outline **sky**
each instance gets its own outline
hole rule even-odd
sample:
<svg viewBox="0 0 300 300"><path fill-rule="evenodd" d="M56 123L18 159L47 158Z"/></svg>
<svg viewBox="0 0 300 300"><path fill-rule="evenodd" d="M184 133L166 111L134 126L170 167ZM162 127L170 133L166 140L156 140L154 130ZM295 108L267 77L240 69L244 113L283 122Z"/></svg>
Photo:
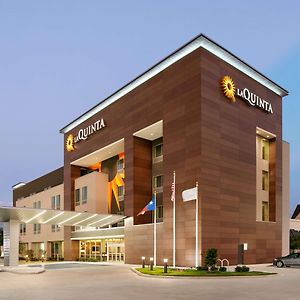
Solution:
<svg viewBox="0 0 300 300"><path fill-rule="evenodd" d="M283 100L283 138L291 143L291 212L300 200L300 135L299 131L300 85L300 1L227 1L155 0L147 1L141 0L111 1L73 0L28 0L24 1L0 0L0 128L1 132L0 147L0 205L12 205L11 186L21 181L28 182L63 165L63 135L58 132L61 128L141 73L200 33L204 34L288 90L291 94Z"/></svg>

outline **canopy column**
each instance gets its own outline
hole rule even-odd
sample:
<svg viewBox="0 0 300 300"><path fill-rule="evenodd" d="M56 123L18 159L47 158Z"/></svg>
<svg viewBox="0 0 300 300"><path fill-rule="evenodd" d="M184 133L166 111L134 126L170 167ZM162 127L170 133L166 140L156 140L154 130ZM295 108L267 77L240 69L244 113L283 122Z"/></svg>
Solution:
<svg viewBox="0 0 300 300"><path fill-rule="evenodd" d="M15 220L11 220L9 221L4 223L3 231L4 261L4 266L18 266L19 254L19 238L20 226L20 222Z"/></svg>

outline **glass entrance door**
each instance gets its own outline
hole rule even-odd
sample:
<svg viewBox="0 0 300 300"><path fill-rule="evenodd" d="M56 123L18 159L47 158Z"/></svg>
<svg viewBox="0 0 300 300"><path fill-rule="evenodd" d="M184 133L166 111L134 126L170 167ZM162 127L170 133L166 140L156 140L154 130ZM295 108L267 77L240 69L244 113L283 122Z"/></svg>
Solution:
<svg viewBox="0 0 300 300"><path fill-rule="evenodd" d="M122 239L108 239L107 241L108 257L108 261L123 262L124 262L125 258L125 253L124 240Z"/></svg>
<svg viewBox="0 0 300 300"><path fill-rule="evenodd" d="M88 240L80 241L79 253L79 257L88 260L118 262L124 262L125 258L125 253L124 238L118 239L110 239L92 240Z"/></svg>

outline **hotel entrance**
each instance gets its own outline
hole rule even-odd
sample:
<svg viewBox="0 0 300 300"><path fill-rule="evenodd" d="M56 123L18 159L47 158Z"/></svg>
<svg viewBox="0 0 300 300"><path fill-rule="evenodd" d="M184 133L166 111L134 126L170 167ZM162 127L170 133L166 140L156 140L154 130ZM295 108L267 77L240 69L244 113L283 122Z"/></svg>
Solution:
<svg viewBox="0 0 300 300"><path fill-rule="evenodd" d="M125 258L125 253L124 238L119 238L111 239L87 240L83 240L79 241L80 245L80 250L79 257L83 259L99 261L122 262L124 262Z"/></svg>

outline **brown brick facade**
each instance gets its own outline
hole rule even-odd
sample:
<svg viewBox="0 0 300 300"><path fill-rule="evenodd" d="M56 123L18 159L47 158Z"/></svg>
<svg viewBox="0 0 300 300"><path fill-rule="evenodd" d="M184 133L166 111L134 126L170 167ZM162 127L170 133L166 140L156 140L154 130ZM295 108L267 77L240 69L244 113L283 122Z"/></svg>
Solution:
<svg viewBox="0 0 300 300"><path fill-rule="evenodd" d="M150 142L133 137L133 133L163 119L164 160L163 164L164 182L163 192L164 220L159 226L158 249L158 264L162 263L163 256L172 259L172 204L170 200L173 169L176 171L177 226L176 257L177 265L193 265L195 249L195 202L182 203L181 192L199 182L200 198L199 245L203 254L208 248L217 247L220 257L229 259L231 263L237 263L238 245L242 243L248 243L248 249L245 254L245 263L257 263L269 261L281 253L281 159L281 140L282 98L204 49L197 49L138 87L75 128L65 134L65 140L69 133L74 133L103 117L107 124L105 128L76 145L76 150L72 152L65 151L65 207L72 207L74 194L72 181L75 173L70 166L71 162L92 152L123 138L124 142L126 174L125 214L135 219L135 224L149 221L149 217L143 217L137 221L136 214L151 198L151 163ZM274 142L270 166L274 176L270 192L275 199L272 208L274 222L256 222L256 126L276 134L276 138ZM220 90L219 82L223 75L231 75L237 85L247 87L272 103L274 114L268 114L257 108L248 106L244 101L239 100L235 103L229 103ZM139 262L141 256L151 254L149 241L152 225L129 226L125 231L126 262L131 263Z"/></svg>

